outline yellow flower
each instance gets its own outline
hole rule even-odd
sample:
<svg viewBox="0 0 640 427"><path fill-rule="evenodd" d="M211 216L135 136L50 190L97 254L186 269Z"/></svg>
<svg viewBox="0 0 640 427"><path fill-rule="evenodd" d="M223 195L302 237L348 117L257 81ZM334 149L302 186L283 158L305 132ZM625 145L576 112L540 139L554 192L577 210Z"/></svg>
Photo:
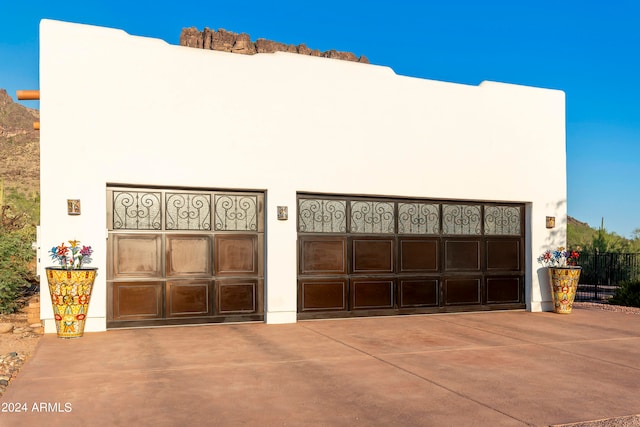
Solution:
<svg viewBox="0 0 640 427"><path fill-rule="evenodd" d="M78 245L79 241L77 240L69 240L68 242L70 243L71 247L72 248L76 248Z"/></svg>

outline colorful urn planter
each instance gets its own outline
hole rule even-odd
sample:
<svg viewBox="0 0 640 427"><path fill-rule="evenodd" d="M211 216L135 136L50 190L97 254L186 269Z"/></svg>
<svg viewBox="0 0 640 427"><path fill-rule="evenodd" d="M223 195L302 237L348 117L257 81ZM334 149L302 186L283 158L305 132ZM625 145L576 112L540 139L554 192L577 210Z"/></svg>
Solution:
<svg viewBox="0 0 640 427"><path fill-rule="evenodd" d="M97 268L87 268L71 270L60 268L47 267L46 272L52 303L58 337L65 338L82 337L84 330L85 321L88 311L88 307L94 282L97 272Z"/></svg>
<svg viewBox="0 0 640 427"><path fill-rule="evenodd" d="M581 267L577 266L566 266L564 267L549 267L549 273L551 290L554 306L554 312L562 314L571 314L581 271Z"/></svg>

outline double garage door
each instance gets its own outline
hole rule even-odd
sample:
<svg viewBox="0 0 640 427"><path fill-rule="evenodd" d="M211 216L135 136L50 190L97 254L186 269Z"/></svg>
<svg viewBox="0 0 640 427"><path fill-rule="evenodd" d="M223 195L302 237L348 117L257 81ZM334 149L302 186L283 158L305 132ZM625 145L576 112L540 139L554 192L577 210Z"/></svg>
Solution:
<svg viewBox="0 0 640 427"><path fill-rule="evenodd" d="M255 320L264 320L264 269L263 262L264 232L264 193L111 187L107 189L108 255L107 290L108 305L107 324L109 328Z"/></svg>
<svg viewBox="0 0 640 427"><path fill-rule="evenodd" d="M342 197L298 194L298 319L312 318L511 309L524 309L524 205L486 202Z"/></svg>
<svg viewBox="0 0 640 427"><path fill-rule="evenodd" d="M352 197L299 194L297 202L298 252L298 319L508 309L524 309L524 205L488 202ZM264 192L248 192L116 187L107 188L108 256L107 283L108 312L107 324L109 328L255 320L264 320Z"/></svg>

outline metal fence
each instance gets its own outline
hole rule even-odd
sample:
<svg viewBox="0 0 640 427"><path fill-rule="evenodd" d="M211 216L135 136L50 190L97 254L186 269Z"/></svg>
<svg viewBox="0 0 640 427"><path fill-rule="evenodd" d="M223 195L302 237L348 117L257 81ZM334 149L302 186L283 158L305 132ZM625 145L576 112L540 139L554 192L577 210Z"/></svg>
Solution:
<svg viewBox="0 0 640 427"><path fill-rule="evenodd" d="M581 253L579 260L579 264L582 268L579 285L576 296L576 301L596 301L607 300L613 296L621 282L633 280L640 280L640 254L636 253Z"/></svg>

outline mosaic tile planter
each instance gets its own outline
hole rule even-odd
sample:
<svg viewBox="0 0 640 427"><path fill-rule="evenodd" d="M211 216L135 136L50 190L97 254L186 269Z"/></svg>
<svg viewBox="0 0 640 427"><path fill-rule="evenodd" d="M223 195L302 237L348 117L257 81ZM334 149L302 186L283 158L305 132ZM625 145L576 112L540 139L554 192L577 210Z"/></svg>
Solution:
<svg viewBox="0 0 640 427"><path fill-rule="evenodd" d="M87 268L72 270L47 267L46 272L53 309L55 321L58 337L65 338L69 338L82 337L90 299L93 286L97 272L97 268Z"/></svg>
<svg viewBox="0 0 640 427"><path fill-rule="evenodd" d="M566 267L549 267L549 272L551 291L554 307L554 312L562 314L571 314L575 298L581 271L581 267L577 266L568 266Z"/></svg>

